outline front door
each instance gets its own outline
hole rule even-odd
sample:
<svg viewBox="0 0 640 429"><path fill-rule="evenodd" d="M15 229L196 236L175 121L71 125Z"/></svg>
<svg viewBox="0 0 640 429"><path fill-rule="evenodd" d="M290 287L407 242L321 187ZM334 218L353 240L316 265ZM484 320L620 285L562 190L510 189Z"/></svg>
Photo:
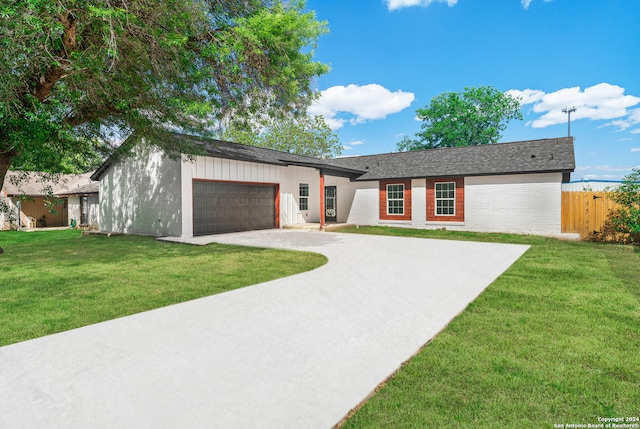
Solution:
<svg viewBox="0 0 640 429"><path fill-rule="evenodd" d="M80 224L83 225L87 225L89 221L89 211L88 196L80 196L80 204L81 210L80 208L81 213Z"/></svg>
<svg viewBox="0 0 640 429"><path fill-rule="evenodd" d="M325 221L337 221L336 186L326 186L324 191L325 195L324 202L325 200Z"/></svg>

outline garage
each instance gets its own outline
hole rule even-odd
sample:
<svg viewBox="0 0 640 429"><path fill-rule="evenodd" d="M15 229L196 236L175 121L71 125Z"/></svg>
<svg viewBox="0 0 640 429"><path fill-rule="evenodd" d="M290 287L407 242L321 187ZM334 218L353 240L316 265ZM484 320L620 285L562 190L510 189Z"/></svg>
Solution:
<svg viewBox="0 0 640 429"><path fill-rule="evenodd" d="M277 185L267 184L203 181L193 180L193 235L204 235L253 230L270 229L276 227L276 211Z"/></svg>

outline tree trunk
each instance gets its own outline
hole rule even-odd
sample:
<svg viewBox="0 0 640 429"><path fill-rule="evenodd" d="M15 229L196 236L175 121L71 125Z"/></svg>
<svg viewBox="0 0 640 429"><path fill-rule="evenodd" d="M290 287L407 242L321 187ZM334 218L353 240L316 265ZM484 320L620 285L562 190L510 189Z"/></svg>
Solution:
<svg viewBox="0 0 640 429"><path fill-rule="evenodd" d="M13 152L0 152L0 194L3 187L6 174L11 164L13 157L15 156ZM2 247L0 247L0 254L4 253Z"/></svg>

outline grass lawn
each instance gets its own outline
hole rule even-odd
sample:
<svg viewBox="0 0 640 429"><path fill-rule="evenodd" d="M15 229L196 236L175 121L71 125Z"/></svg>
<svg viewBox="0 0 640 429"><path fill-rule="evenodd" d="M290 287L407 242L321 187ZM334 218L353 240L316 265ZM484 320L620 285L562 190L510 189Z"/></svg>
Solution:
<svg viewBox="0 0 640 429"><path fill-rule="evenodd" d="M526 244L532 247L459 316L344 423L343 428L552 428L556 425L577 424L599 424L598 417L640 418L640 251L639 247L594 243L561 241L543 237L496 234L481 234L374 227L342 229L344 232Z"/></svg>
<svg viewBox="0 0 640 429"><path fill-rule="evenodd" d="M84 235L74 230L40 232L0 232L0 245L6 250L0 257L0 346L17 342L230 290L314 269L326 263L325 256L310 253L220 245L197 246L160 242L149 237Z"/></svg>

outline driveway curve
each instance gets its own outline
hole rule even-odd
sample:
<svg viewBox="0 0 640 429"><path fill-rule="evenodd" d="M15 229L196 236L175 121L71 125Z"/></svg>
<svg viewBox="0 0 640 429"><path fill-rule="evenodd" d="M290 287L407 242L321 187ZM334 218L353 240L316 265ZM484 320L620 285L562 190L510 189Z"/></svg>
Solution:
<svg viewBox="0 0 640 429"><path fill-rule="evenodd" d="M0 348L0 427L15 428L331 428L444 327L527 250L527 246L364 235L277 230L267 230L176 240L201 245L211 242L312 251L326 255L330 261L324 266L309 272Z"/></svg>

